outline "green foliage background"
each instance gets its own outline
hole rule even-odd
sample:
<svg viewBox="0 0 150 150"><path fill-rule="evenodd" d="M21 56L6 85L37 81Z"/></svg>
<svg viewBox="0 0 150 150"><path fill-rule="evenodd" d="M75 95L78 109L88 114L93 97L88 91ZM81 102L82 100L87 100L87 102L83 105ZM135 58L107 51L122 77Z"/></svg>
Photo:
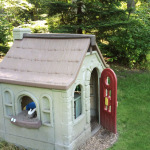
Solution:
<svg viewBox="0 0 150 150"><path fill-rule="evenodd" d="M97 39L98 44L103 54L107 57L109 61L116 61L130 67L135 67L139 66L141 67L145 67L146 61L146 56L150 48L150 40L149 36L150 34L149 17L150 11L149 6L149 2L142 2L138 1L135 3L139 3L136 9L131 7L132 8L121 8L127 6L127 3L122 1L97 1L98 0L92 1L84 1L78 0L73 3L68 2L60 1L49 3L47 5L49 17L48 23L50 32L78 33L95 34Z"/></svg>
<svg viewBox="0 0 150 150"><path fill-rule="evenodd" d="M12 36L11 32L13 27L30 27L34 33L42 33L46 32L61 33L68 33L91 34L95 34L96 36L97 42L104 56L108 58L107 60L111 62L117 62L130 67L138 67L145 68L147 61L146 57L150 49L150 37L149 39L150 31L150 0L126 0L128 1L120 0L59 0L5 0L1 0L0 15L5 17L0 18L1 23L0 26L0 41L1 45L6 45L10 41ZM44 25L39 24L35 25L33 22L37 23L37 21L43 21L44 19L48 22Z"/></svg>

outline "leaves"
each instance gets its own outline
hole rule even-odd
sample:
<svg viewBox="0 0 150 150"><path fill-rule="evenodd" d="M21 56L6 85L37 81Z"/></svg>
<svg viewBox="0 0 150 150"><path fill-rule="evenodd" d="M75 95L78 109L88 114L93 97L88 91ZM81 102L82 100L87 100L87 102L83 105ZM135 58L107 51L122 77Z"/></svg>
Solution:
<svg viewBox="0 0 150 150"><path fill-rule="evenodd" d="M9 39L12 26L17 26L21 25L25 23L30 24L33 22L44 18L40 14L46 14L47 18L48 27L50 32L61 33L74 33L95 34L96 36L97 42L102 52L105 56L109 58L109 61L117 61L128 66L133 67L138 64L144 64L146 61L146 56L150 48L150 43L149 39L150 31L150 9L148 0L140 1L134 0L135 2L132 6L131 0L128 0L128 9L127 6L127 1L119 0L59 0L51 0L53 1L45 0L3 0L2 5L0 9L1 15L3 14L5 16L0 18L0 43L5 44ZM31 29L32 31L42 33L47 31L47 27L39 25ZM130 7L134 7L134 11L130 10L129 5L130 3ZM136 7L133 5L136 4Z"/></svg>
<svg viewBox="0 0 150 150"><path fill-rule="evenodd" d="M4 11L2 7L0 7L0 12L4 12L2 13L0 13L0 44L5 45L10 39L10 34L11 36L10 31L12 27L10 23L9 23L7 19L7 15Z"/></svg>

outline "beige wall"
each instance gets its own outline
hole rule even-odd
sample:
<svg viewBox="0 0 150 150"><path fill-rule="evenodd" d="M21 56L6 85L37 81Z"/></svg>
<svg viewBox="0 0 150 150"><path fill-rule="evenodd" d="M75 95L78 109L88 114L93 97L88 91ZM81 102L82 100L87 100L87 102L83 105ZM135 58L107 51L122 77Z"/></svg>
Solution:
<svg viewBox="0 0 150 150"><path fill-rule="evenodd" d="M88 138L91 136L90 119L90 79L92 70L96 67L98 71L98 75L100 78L101 73L104 68L98 55L97 52L93 52L93 54L87 53L82 65L79 73L75 82L68 90L64 91L65 90L46 89L7 84L0 84L0 93L1 91L0 100L0 107L4 109L0 109L0 120L1 118L0 127L0 136L9 142L14 143L18 145L22 145L26 147L30 147L35 149L39 149L50 150L70 150L74 149ZM12 111L13 115L16 115L19 111L20 107L19 102L19 98L24 95L31 97L35 101L37 108L37 114L38 118L42 121L43 125L38 129L29 129L23 128L13 125L10 121L10 117L8 116L6 111L9 106ZM78 84L82 85L82 114L78 118L74 119L74 92L75 88ZM50 110L49 117L50 123L46 125L45 121L43 107L43 103L45 96L49 101L49 106ZM11 97L11 102L7 101L7 97Z"/></svg>

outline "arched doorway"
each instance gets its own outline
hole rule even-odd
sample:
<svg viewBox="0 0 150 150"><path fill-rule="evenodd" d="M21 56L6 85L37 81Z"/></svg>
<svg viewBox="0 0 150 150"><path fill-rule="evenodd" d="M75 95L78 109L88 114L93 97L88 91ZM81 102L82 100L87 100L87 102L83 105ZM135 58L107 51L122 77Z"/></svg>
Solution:
<svg viewBox="0 0 150 150"><path fill-rule="evenodd" d="M98 105L99 107L98 98L98 75L97 70L98 69L94 68L91 74L90 83L90 115L91 121L90 119L91 127L91 131L93 131L98 128L99 128L99 112Z"/></svg>

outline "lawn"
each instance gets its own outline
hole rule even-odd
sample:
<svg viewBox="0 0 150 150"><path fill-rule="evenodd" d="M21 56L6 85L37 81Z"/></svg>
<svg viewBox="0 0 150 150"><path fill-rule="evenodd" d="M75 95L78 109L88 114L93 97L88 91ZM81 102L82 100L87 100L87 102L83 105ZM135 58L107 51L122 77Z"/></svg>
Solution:
<svg viewBox="0 0 150 150"><path fill-rule="evenodd" d="M150 52L149 52L146 58L147 58L148 62L148 63L147 67L149 71L150 69Z"/></svg>
<svg viewBox="0 0 150 150"><path fill-rule="evenodd" d="M3 141L1 142L0 143L0 150L26 150L22 147L18 147L12 144L10 144L4 141Z"/></svg>
<svg viewBox="0 0 150 150"><path fill-rule="evenodd" d="M117 121L117 128L119 136L118 141L109 149L112 150L149 150L150 148L150 72L138 71L133 71L121 68L115 67L113 66L114 69L117 75L118 81L118 100Z"/></svg>

